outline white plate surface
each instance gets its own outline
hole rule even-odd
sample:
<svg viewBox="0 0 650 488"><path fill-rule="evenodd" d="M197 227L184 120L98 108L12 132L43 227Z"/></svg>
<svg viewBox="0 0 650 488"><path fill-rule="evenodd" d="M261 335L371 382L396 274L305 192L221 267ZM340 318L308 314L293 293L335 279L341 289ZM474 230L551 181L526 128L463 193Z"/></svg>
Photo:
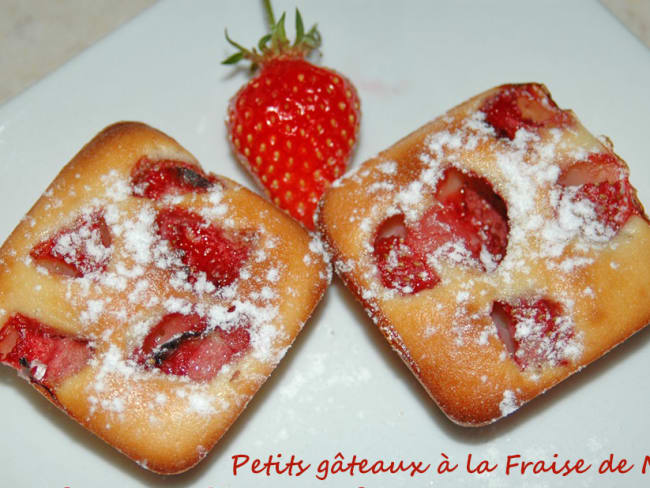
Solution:
<svg viewBox="0 0 650 488"><path fill-rule="evenodd" d="M643 459L649 454L650 332L642 332L593 365L503 421L478 431L452 425L436 408L341 283L336 279L314 316L274 374L226 436L197 468L181 476L163 478L142 470L57 411L6 367L0 370L0 478L3 486L94 487L168 486L229 487L267 486L274 487L442 487L643 486L650 477L641 473ZM572 108L592 132L610 135L619 154L628 161L641 200L650 205L650 167L647 148L650 107L650 53L599 4L591 1L378 1L304 1L300 7L307 24L317 19L324 39L321 63L343 72L359 87L363 113L360 144L353 162L354 167L407 133L474 94L503 82L540 81L547 84L559 106ZM259 3L205 0L178 2L161 2L17 98L0 108L0 238L5 238L59 170L99 129L118 120L140 120L166 131L197 156L206 168L252 186L250 178L237 166L227 144L223 120L228 100L246 78L246 72L219 65L229 51L222 35L227 24L232 37L252 46L265 28ZM432 466L425 474L358 475L332 474L324 482L315 478L320 461L333 460L339 451L348 462L355 455L373 461L421 461ZM518 454L525 460L583 460L594 465L586 474L567 476L504 473L507 456ZM261 459L298 457L313 465L303 476L251 474L249 470L234 477L232 456L239 454ZM636 465L627 474L598 474L598 465L611 454ZM491 474L467 474L467 454L499 464ZM439 474L436 469L444 454L460 465L453 473ZM292 19L294 3L276 0L276 10L290 9Z"/></svg>

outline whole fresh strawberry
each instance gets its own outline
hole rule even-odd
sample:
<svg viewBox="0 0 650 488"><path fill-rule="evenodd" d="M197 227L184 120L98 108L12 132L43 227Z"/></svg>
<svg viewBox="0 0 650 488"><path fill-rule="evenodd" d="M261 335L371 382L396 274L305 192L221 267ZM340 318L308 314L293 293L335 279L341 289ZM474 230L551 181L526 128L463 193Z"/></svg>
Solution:
<svg viewBox="0 0 650 488"><path fill-rule="evenodd" d="M270 33L261 38L256 48L249 50L234 42L226 35L228 42L237 48L238 52L226 59L223 64L233 64L243 59L249 59L257 73L231 100L227 120L229 137L238 159L263 187L274 203L285 210L309 229L314 229L313 217L318 202L325 189L344 172L357 140L360 112L360 102L355 88L347 79L335 71L314 65L306 60L308 53L320 45L320 35L315 26L305 32L300 14L296 9L296 39L292 44L287 38L284 25L285 14L276 23L269 0L265 0L270 27Z"/></svg>

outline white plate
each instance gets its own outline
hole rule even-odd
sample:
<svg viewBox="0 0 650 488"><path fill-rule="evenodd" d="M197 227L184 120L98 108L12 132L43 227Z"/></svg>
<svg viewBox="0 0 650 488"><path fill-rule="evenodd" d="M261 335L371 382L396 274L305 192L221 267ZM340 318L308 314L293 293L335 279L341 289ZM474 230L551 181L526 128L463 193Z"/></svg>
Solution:
<svg viewBox="0 0 650 488"><path fill-rule="evenodd" d="M642 332L604 358L497 425L475 430L453 426L436 408L337 279L322 304L276 372L227 435L200 466L184 475L165 479L142 470L58 412L6 367L0 371L0 474L4 486L117 486L194 485L202 487L287 486L379 487L384 486L619 486L637 487L644 483L640 465L649 451L650 417L648 413L650 355L649 332ZM650 203L650 167L647 150L650 76L650 53L599 4L585 1L509 2L360 1L304 1L301 9L307 25L318 19L325 43L321 63L347 74L359 88L363 112L361 142L353 162L355 166L431 118L480 91L505 82L544 81L561 107L572 107L590 131L608 134L630 166L641 200ZM223 120L228 99L246 79L246 73L218 64L230 52L223 38L224 28L248 46L256 42L264 26L259 4L207 0L190 2L163 1L0 109L0 194L4 203L0 218L0 236L4 239L62 166L101 128L120 119L142 120L169 133L198 157L205 167L251 185L251 180L236 164L227 145ZM413 460L433 464L425 474L365 475L337 474L321 482L315 477L318 464L340 452L348 461L355 455L372 460ZM233 474L233 454L264 458L294 455L313 465L303 476ZM504 474L507 456L516 454L528 460L584 460L595 465L586 474L569 476ZM599 475L597 465L611 453L636 465L628 474ZM469 475L464 464L469 453L476 459L488 459L500 466L488 475ZM461 466L452 473L436 473L443 453ZM276 9L287 8L293 18L293 3L277 1Z"/></svg>

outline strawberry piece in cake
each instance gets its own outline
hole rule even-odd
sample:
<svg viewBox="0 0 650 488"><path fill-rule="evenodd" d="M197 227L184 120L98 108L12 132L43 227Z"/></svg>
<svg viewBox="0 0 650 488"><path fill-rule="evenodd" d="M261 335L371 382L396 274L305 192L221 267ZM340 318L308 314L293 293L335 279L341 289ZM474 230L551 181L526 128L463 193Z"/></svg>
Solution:
<svg viewBox="0 0 650 488"><path fill-rule="evenodd" d="M152 328L145 338L141 347L136 350L133 356L136 361L148 367L155 367L168 374L186 376L195 381L207 381L213 378L225 364L228 364L233 357L247 349L250 343L250 336L247 326L230 327L227 331L219 327L211 331L207 319L195 314L184 315L179 313L167 315L156 325Z"/></svg>
<svg viewBox="0 0 650 488"><path fill-rule="evenodd" d="M138 362L144 364L154 365L156 361L154 356L162 350L167 348L170 344L179 342L184 337L200 335L206 329L208 325L206 320L196 314L190 314L186 315L179 313L173 313L165 316L151 329L143 341L142 346L138 348L134 355L134 359Z"/></svg>
<svg viewBox="0 0 650 488"><path fill-rule="evenodd" d="M164 209L159 212L156 219L159 235L170 243L171 247L179 252L183 263L188 267L193 275L191 279L196 279L196 274L202 272L206 274L208 280L218 287L228 286L239 276L240 268L248 256L248 246L240 239L231 239L219 228L213 224L209 224L197 214L177 207Z"/></svg>
<svg viewBox="0 0 650 488"><path fill-rule="evenodd" d="M511 303L500 301L494 303L491 314L498 328L499 336L506 346L515 361L521 368L532 367L540 367L546 364L567 364L572 352L567 346L572 340L574 333L571 322L567 318L560 303L544 298L524 298Z"/></svg>
<svg viewBox="0 0 650 488"><path fill-rule="evenodd" d="M215 377L224 365L229 364L237 355L246 351L250 343L250 336L246 327L238 327L227 332L219 328L213 333L205 336L182 339L178 345L158 360L157 368L168 374L186 376L195 381L208 381Z"/></svg>
<svg viewBox="0 0 650 488"><path fill-rule="evenodd" d="M494 129L498 136L514 139L517 131L522 128L526 130L533 130L540 127L560 127L570 121L569 115L558 107L543 86L536 84L523 84L521 85L505 85L495 94L484 101L480 109L485 115L485 119Z"/></svg>
<svg viewBox="0 0 650 488"><path fill-rule="evenodd" d="M83 368L91 357L93 351L86 340L63 333L21 314L14 314L4 325L0 332L0 361L19 370L24 369L28 372L31 380L49 389L73 375Z"/></svg>
<svg viewBox="0 0 650 488"><path fill-rule="evenodd" d="M39 265L56 274L72 277L82 277L86 274L104 270L110 258L111 252L111 235L104 218L99 212L93 212L79 217L74 225L68 228L64 228L48 239L38 244L31 250L30 255Z"/></svg>
<svg viewBox="0 0 650 488"><path fill-rule="evenodd" d="M504 257L507 244L508 225L505 204L484 179L449 168L436 188L434 204L412 225L406 227L403 214L392 216L379 225L373 246L373 252L384 286L396 289L403 293L414 293L436 286L440 280L432 264L428 262L427 255L432 262L443 259L459 262L485 270L493 270Z"/></svg>
<svg viewBox="0 0 650 488"><path fill-rule="evenodd" d="M384 286L397 289L404 293L414 293L421 290L434 287L439 281L439 277L426 263L425 259L418 251L407 244L408 232L404 225L404 215L398 215L389 218L379 226L373 247L373 252Z"/></svg>
<svg viewBox="0 0 650 488"><path fill-rule="evenodd" d="M471 174L465 174L453 168L447 169L436 191L436 201L416 224L408 240L422 255L433 255L440 254L448 259L460 260L484 270L493 270L504 257L507 244L508 227L505 203L492 189L485 180Z"/></svg>
<svg viewBox="0 0 650 488"><path fill-rule="evenodd" d="M605 152L589 153L586 159L578 161L572 164L562 172L557 183L574 191L570 197L576 202L587 201L592 205L596 220L608 229L615 235L632 215L643 215L642 207L636 196L636 192L629 182L626 167L613 153Z"/></svg>
<svg viewBox="0 0 650 488"><path fill-rule="evenodd" d="M179 195L191 192L197 192L202 193L207 191L219 181L214 175L207 175L199 168L194 165L180 161L170 160L151 160L143 156L134 167L131 180L132 191L134 195L157 200L167 195Z"/></svg>

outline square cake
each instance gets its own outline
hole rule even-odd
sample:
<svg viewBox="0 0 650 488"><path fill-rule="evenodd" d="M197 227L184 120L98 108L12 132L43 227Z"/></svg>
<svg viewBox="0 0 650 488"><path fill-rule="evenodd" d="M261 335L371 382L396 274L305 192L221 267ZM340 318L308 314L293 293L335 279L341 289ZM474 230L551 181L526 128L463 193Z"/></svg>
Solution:
<svg viewBox="0 0 650 488"><path fill-rule="evenodd" d="M0 361L18 370L40 393L75 420L144 467L165 474L186 471L204 457L243 410L288 349L324 293L330 279L330 267L319 241L265 200L227 178L206 173L191 154L166 135L141 123L123 122L104 129L67 164L0 249Z"/></svg>
<svg viewBox="0 0 650 488"><path fill-rule="evenodd" d="M409 135L336 182L321 201L317 225L334 259L336 270L392 346L445 414L457 424L476 426L488 424L507 415L610 350L650 322L650 225L629 181L627 165L614 153L610 140L591 136L570 110L559 109L543 85L532 83L504 85L479 94Z"/></svg>

